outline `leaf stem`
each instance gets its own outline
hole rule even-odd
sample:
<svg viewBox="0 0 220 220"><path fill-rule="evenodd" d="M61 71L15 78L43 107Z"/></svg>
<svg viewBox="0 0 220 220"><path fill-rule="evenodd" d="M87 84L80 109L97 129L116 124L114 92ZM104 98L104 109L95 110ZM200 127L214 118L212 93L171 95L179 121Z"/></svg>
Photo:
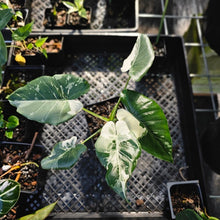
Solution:
<svg viewBox="0 0 220 220"><path fill-rule="evenodd" d="M120 96L117 103L116 104L113 109L110 115L109 120L112 121L115 119L115 116L119 105L121 101L121 96ZM129 75L129 78L128 78L124 87L124 91L126 89L131 78Z"/></svg>
<svg viewBox="0 0 220 220"><path fill-rule="evenodd" d="M95 117L100 119L106 122L110 121L109 118L104 117L97 114L85 108L83 108L84 111L90 114Z"/></svg>
<svg viewBox="0 0 220 220"><path fill-rule="evenodd" d="M100 133L102 128L101 128L98 130L90 136L85 140L80 143L83 144L85 143L91 139L99 133Z"/></svg>
<svg viewBox="0 0 220 220"><path fill-rule="evenodd" d="M160 21L159 31L155 42L155 46L159 41L160 35L161 35L162 27L163 25L166 12L169 1L170 0L166 0L165 2L165 6L163 12L162 17Z"/></svg>

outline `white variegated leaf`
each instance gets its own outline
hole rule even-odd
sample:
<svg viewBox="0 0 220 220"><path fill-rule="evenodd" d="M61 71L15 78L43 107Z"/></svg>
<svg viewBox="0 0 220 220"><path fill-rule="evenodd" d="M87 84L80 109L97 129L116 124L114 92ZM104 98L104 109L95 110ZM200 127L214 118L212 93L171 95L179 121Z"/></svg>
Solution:
<svg viewBox="0 0 220 220"><path fill-rule="evenodd" d="M9 101L13 106L17 107L17 111L29 119L37 121L43 123L47 123L55 125L68 120L82 110L83 106L81 102L77 98L86 93L89 89L89 85L87 81L81 78L71 75L63 74L58 75L54 75L53 77L47 76L43 76L36 79L32 81L25 86L18 89L9 96Z"/></svg>
<svg viewBox="0 0 220 220"><path fill-rule="evenodd" d="M139 158L141 151L140 145L137 139L133 133L129 129L127 125L124 121L119 121L115 123L111 121L105 124L102 129L100 136L97 140L95 144L96 152L97 156L102 164L107 170L106 176L106 180L109 186L117 193L123 198L126 199L126 184L133 171L136 166L137 159Z"/></svg>

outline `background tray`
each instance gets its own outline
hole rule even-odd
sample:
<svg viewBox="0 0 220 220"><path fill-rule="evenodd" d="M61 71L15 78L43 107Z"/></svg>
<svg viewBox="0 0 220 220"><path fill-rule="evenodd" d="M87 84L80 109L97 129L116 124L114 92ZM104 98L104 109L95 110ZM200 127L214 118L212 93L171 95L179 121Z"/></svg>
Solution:
<svg viewBox="0 0 220 220"><path fill-rule="evenodd" d="M83 5L92 9L91 29L83 29L79 30L69 29L45 29L43 23L45 15L45 8L51 8L51 0L35 0L31 1L28 1L28 7L30 11L30 15L29 19L34 21L33 32L34 33L40 32L38 33L57 34L61 33L64 34L71 34L75 32L86 32L86 33L90 32L92 33L101 31L110 32L127 31L125 32L132 31L136 31L138 27L138 0L119 0L121 1L115 0L85 0ZM112 6L109 5L112 4Z"/></svg>

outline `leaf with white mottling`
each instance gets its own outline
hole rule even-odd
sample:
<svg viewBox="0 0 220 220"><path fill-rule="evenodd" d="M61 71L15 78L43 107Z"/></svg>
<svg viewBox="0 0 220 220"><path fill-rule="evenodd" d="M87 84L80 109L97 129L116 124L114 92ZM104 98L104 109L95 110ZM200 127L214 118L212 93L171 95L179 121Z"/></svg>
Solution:
<svg viewBox="0 0 220 220"><path fill-rule="evenodd" d="M102 164L107 170L106 176L106 180L109 186L117 193L123 198L126 199L126 185L127 181L131 175L136 166L137 159L139 158L141 152L141 148L139 143L137 139L133 133L129 129L127 125L124 121L119 121L115 123L111 121L106 123L103 127L100 135L95 144L96 152L97 156Z"/></svg>
<svg viewBox="0 0 220 220"><path fill-rule="evenodd" d="M68 120L81 111L83 107L82 103L78 100L75 100L78 98L89 90L89 85L87 81L81 78L66 74L60 74L62 75L47 76L43 76L36 79L32 81L25 86L18 89L9 96L9 101L13 106L17 107L17 111L29 119L37 121L43 123L47 123L55 125L64 122Z"/></svg>
<svg viewBox="0 0 220 220"><path fill-rule="evenodd" d="M0 180L0 217L1 217L8 213L13 206L15 205L19 198L20 194L20 184L17 182L13 180L7 179L3 180Z"/></svg>
<svg viewBox="0 0 220 220"><path fill-rule="evenodd" d="M129 76L135 81L140 81L142 77L146 74L148 70L151 66L153 62L154 58L154 52L150 41L147 35L145 34L140 34L137 39L135 44L129 56L124 60L123 65L121 68L122 73L123 72L127 72L129 69Z"/></svg>
<svg viewBox="0 0 220 220"><path fill-rule="evenodd" d="M72 167L78 160L81 154L85 152L87 148L86 147L85 145L81 144L76 144L77 138L75 136L70 139L66 140L62 142L57 143L54 147L50 155L42 159L41 164L42 168L45 169L67 169Z"/></svg>

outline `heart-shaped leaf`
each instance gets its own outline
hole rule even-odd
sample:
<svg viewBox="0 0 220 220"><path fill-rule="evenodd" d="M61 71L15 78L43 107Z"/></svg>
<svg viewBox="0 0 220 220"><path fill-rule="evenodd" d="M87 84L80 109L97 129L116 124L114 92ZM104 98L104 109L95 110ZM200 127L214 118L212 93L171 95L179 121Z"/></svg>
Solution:
<svg viewBox="0 0 220 220"><path fill-rule="evenodd" d="M121 69L122 72L127 72L129 69L129 76L135 81L140 81L145 74L146 76L146 74L148 70L151 66L155 57L151 42L146 34L140 34L137 39L135 44L130 55L124 60L123 65Z"/></svg>
<svg viewBox="0 0 220 220"><path fill-rule="evenodd" d="M137 139L133 133L129 129L127 125L124 121L117 121L116 124L111 121L105 124L102 129L100 135L95 144L96 152L97 156L102 164L107 170L106 177L106 181L111 188L123 198L126 199L126 185L127 181L131 175L136 166L137 159L139 158L141 152L141 148L139 143Z"/></svg>
<svg viewBox="0 0 220 220"><path fill-rule="evenodd" d="M12 129L16 128L19 124L19 118L13 115L11 116L9 116L8 121L7 120L6 125L7 129Z"/></svg>
<svg viewBox="0 0 220 220"><path fill-rule="evenodd" d="M82 144L77 144L76 146L76 142L77 138L75 136L71 138L71 139L60 142L55 145L51 153L48 157L46 157L41 161L41 165L43 169L67 169L73 166L78 160L81 154L85 152L87 148L86 147L86 146Z"/></svg>
<svg viewBox="0 0 220 220"><path fill-rule="evenodd" d="M2 34L0 31L0 67L1 67L6 63L7 59L7 48ZM0 72L1 77L2 79L2 72Z"/></svg>
<svg viewBox="0 0 220 220"><path fill-rule="evenodd" d="M30 22L32 23L29 23L24 26L20 27L14 31L13 31L12 35L12 39L15 41L21 41L26 39L30 34L32 30L32 27L34 22Z"/></svg>
<svg viewBox="0 0 220 220"><path fill-rule="evenodd" d="M13 14L11 9L3 9L5 10L0 10L0 31L7 25L11 18L12 18Z"/></svg>
<svg viewBox="0 0 220 220"><path fill-rule="evenodd" d="M42 38L37 39L37 41L35 43L36 47L42 47L44 43L45 43L48 38L49 37L46 37Z"/></svg>
<svg viewBox="0 0 220 220"><path fill-rule="evenodd" d="M8 97L9 101L12 105L17 107L17 111L29 119L37 121L43 123L47 123L55 125L68 120L81 111L83 107L82 103L78 100L75 100L78 98L89 90L89 85L87 81L81 78L72 75L66 74L59 74L61 75L47 76L43 76L36 79L32 81L25 86L18 89L14 92Z"/></svg>
<svg viewBox="0 0 220 220"><path fill-rule="evenodd" d="M166 161L173 162L172 151L172 142L167 121L166 117L163 112L161 108L154 100L150 99L145 96L134 91L128 90L124 90L121 95L122 102L126 108L135 118L139 120L142 126L145 126L148 131L148 133L141 138L139 140L142 148L149 153L157 157Z"/></svg>
<svg viewBox="0 0 220 220"><path fill-rule="evenodd" d="M57 203L58 202L55 202L47 206L36 211L35 213L24 216L18 219L19 220L42 220L46 219L46 218L52 211Z"/></svg>
<svg viewBox="0 0 220 220"><path fill-rule="evenodd" d="M8 213L10 210L16 203L19 198L20 194L20 184L17 182L13 180L5 179L7 180L0 180L0 217L1 217Z"/></svg>

